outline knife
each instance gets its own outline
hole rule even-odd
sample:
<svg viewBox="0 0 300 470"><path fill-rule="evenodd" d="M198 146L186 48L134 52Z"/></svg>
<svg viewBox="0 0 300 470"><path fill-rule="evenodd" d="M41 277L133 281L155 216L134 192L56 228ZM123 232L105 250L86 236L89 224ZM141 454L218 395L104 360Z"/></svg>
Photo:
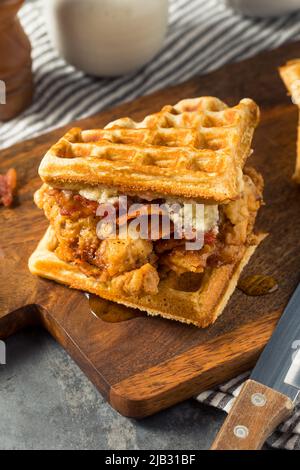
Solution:
<svg viewBox="0 0 300 470"><path fill-rule="evenodd" d="M272 336L262 353L249 379L245 383L228 416L218 434L211 448L213 450L256 450L261 448L269 435L275 430L278 425L292 414L294 407L300 396L300 284L299 284L282 315Z"/></svg>

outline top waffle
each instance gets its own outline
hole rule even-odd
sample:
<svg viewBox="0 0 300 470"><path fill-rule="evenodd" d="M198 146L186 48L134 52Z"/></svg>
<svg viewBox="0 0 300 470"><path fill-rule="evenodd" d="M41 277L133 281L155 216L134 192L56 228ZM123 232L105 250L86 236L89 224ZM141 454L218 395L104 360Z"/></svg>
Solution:
<svg viewBox="0 0 300 470"><path fill-rule="evenodd" d="M259 109L251 99L243 99L236 107L229 107L217 98L209 97L182 100L173 107L165 105L160 112L148 116L140 123L128 118L123 118L110 123L103 129L87 130L73 129L48 151L41 163L39 173L43 180L53 186L74 189L80 189L86 186L106 186L127 194L150 194L156 197L194 198L208 202L224 203L237 197L241 190L242 169L250 153L253 134L259 118Z"/></svg>

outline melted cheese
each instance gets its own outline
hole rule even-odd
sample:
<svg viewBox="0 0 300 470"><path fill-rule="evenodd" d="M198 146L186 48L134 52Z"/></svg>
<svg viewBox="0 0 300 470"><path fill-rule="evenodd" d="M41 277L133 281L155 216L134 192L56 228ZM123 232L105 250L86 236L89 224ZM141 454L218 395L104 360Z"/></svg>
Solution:
<svg viewBox="0 0 300 470"><path fill-rule="evenodd" d="M118 201L118 195L117 191L114 190L109 188L98 188L100 187L92 188L91 186L91 188L80 190L79 193L81 196L89 200L96 201L100 204L104 204L109 203L113 204Z"/></svg>
<svg viewBox="0 0 300 470"><path fill-rule="evenodd" d="M192 228L199 230L203 230L204 232L208 232L216 227L218 223L219 219L219 214L218 205L203 205L203 211L203 213L201 209L197 212L196 206L196 202L192 200L186 200L185 203L179 203L175 200L166 199L166 204L170 205L175 204L180 204L180 210L174 214L170 213L170 218L174 223L179 222L185 217L187 220L192 222ZM198 204L201 208L202 205Z"/></svg>

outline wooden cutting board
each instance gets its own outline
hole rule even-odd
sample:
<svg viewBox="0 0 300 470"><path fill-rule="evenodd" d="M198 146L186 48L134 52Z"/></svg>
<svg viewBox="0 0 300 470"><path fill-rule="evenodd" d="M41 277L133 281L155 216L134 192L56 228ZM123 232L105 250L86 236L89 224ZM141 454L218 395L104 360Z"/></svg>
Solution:
<svg viewBox="0 0 300 470"><path fill-rule="evenodd" d="M113 323L104 322L90 312L88 301L84 294L33 276L27 270L27 260L46 228L47 223L41 211L34 206L32 199L33 193L40 185L36 170L44 153L63 133L67 127L21 143L0 152L0 173L12 166L16 168L19 176L19 188L18 199L13 209L1 208L0 255L0 335L2 339L29 325L38 324L46 328L69 353L114 408L124 415L135 417L143 417L188 398L251 367L269 338L282 311L300 279L300 188L291 181L295 157L297 110L291 103L278 76L277 67L289 59L300 55L300 43L293 43L238 64L229 65L209 75L196 78L178 86L164 90L76 123L84 128L102 126L113 119L126 115L138 119L170 103L175 103L182 98L213 94L234 106L242 97L251 97L261 106L262 120L254 141L255 154L251 159L254 166L263 173L266 182L265 197L266 206L262 208L258 223L259 227L270 234L256 252L244 273L273 275L279 282L279 290L263 297L249 297L237 290L220 319L212 326L204 330L163 319L140 316L125 322Z"/></svg>

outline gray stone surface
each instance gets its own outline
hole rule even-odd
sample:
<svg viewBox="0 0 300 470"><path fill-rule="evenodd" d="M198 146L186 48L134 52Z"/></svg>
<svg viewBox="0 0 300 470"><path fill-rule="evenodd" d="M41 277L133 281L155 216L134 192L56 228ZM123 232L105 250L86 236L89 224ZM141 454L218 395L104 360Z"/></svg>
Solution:
<svg viewBox="0 0 300 470"><path fill-rule="evenodd" d="M223 413L190 400L146 419L138 421L122 417L107 404L99 393L65 352L45 331L33 329L19 333L7 340L7 365L0 367L0 449L109 449L118 450L151 449L155 450L172 449L178 450L205 449L209 447L224 418Z"/></svg>

